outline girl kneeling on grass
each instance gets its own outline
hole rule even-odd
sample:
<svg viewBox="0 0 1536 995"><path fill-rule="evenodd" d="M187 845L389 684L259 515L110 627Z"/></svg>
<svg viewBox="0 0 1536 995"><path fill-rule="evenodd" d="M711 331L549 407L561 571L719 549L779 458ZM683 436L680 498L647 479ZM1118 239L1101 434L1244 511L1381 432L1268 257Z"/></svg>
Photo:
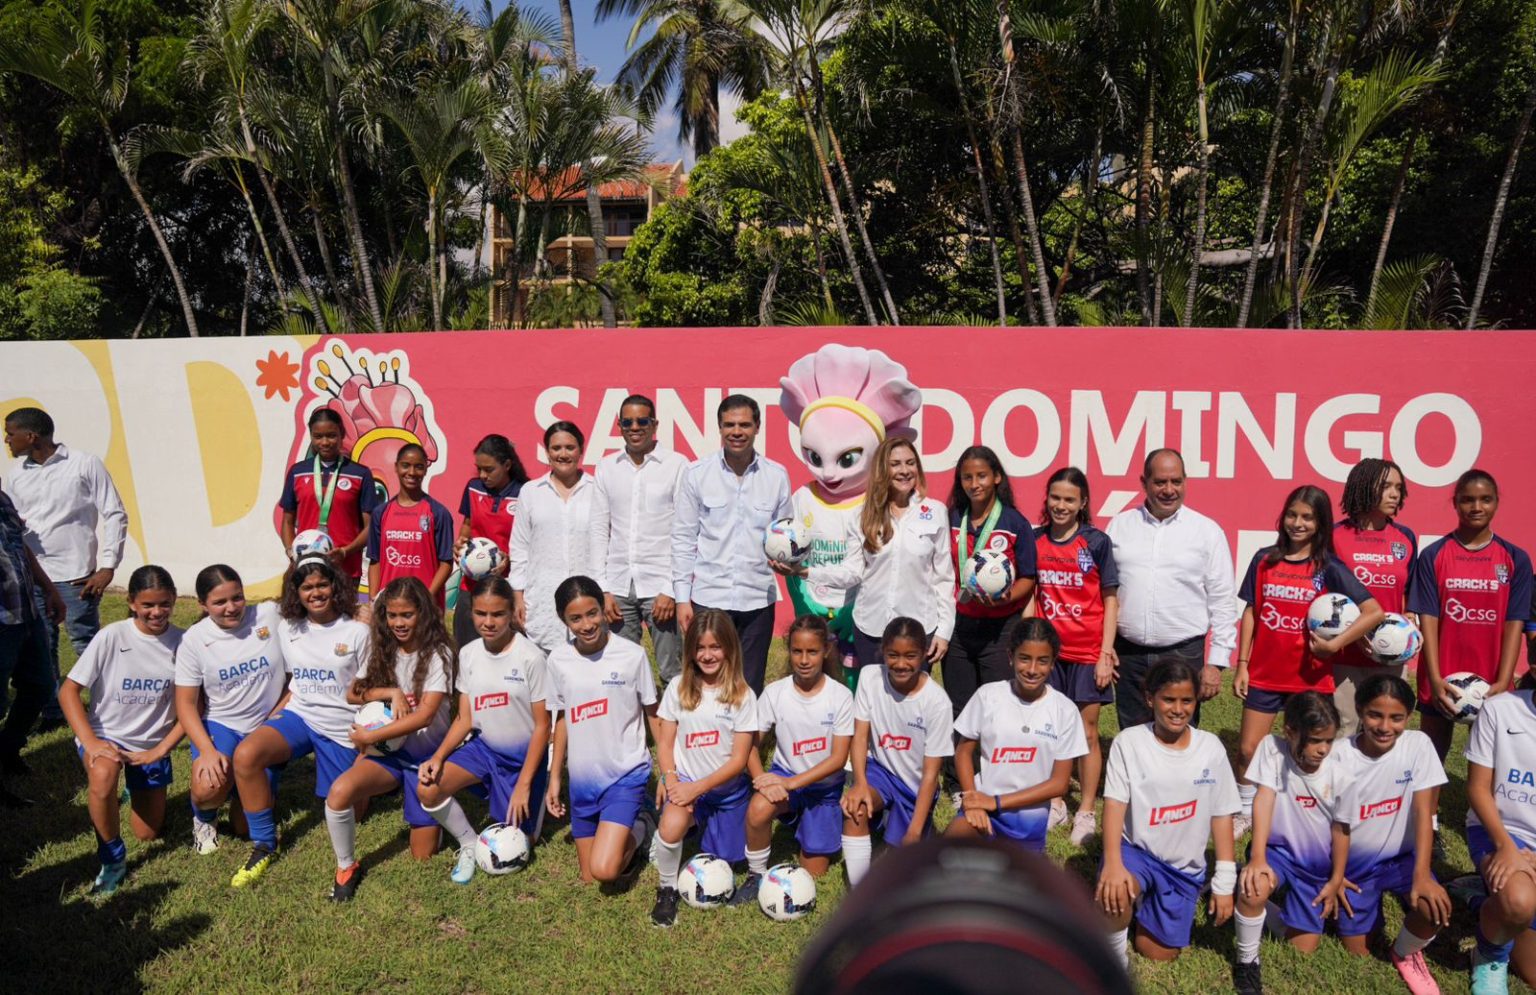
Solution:
<svg viewBox="0 0 1536 995"><path fill-rule="evenodd" d="M656 861L660 885L650 919L657 926L670 927L675 921L679 896L676 886L685 835L691 825L700 827L700 849L735 864L745 858L745 821L751 786L745 774L758 723L757 698L744 678L739 638L728 614L708 608L695 614L684 636L682 672L668 686L660 704L657 757L661 772L656 797L663 808L657 833Z"/></svg>
<svg viewBox="0 0 1536 995"><path fill-rule="evenodd" d="M102 628L59 687L59 704L76 738L77 749L89 781L88 808L96 834L100 869L91 894L106 896L117 890L127 875L127 851L121 836L119 777L125 777L131 800L131 825L138 840L157 839L164 822L166 787L172 782L171 752L184 736L173 703L175 656L184 633L170 621L177 594L171 576L161 567L146 564L132 572L128 586L129 618ZM92 703L88 712L81 698L81 691L89 690Z"/></svg>
<svg viewBox="0 0 1536 995"><path fill-rule="evenodd" d="M786 636L791 674L766 687L759 701L759 737L747 760L755 791L747 811L747 877L729 903L738 907L755 901L770 855L772 824L775 818L794 828L800 848L800 864L817 878L828 870L831 855L839 851L842 820L840 801L845 781L844 771L854 730L853 697L846 686L826 673L835 666L832 639L826 619L806 614L794 620ZM771 767L764 772L759 750L762 735L774 734L775 748Z"/></svg>

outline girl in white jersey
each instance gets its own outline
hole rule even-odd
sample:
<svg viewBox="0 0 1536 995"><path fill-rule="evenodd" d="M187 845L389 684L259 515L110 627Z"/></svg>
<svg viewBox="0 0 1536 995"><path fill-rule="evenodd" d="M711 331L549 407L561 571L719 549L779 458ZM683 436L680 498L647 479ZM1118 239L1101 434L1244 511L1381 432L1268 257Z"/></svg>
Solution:
<svg viewBox="0 0 1536 995"><path fill-rule="evenodd" d="M376 700L388 704L391 721L374 729L352 725L349 739L363 754L332 785L323 810L338 865L330 899L339 902L351 900L361 877L361 866L355 856L356 804L403 788L403 815L410 829L410 850L417 861L430 860L441 840L438 819L424 810L418 796L418 765L434 755L446 737L458 660L434 597L419 578L412 576L393 579L378 597L371 624L370 648L365 669L349 690L347 700L356 707ZM458 804L450 798L444 805L456 810Z"/></svg>
<svg viewBox="0 0 1536 995"><path fill-rule="evenodd" d="M982 684L953 724L959 740L955 750L955 768L962 788L961 809L946 831L951 836L993 835L1014 841L1029 849L1044 851L1051 805L1067 793L1073 764L1088 751L1083 721L1075 701L1049 684L1061 646L1054 624L1040 616L1030 616L1010 631L1008 649L1013 669L1013 679Z"/></svg>
<svg viewBox="0 0 1536 995"><path fill-rule="evenodd" d="M275 603L248 605L239 575L228 565L214 564L199 572L195 584L197 598L207 616L186 631L176 658L175 711L191 744L193 763L190 789L194 846L199 854L210 854L218 849L217 813L234 788L232 759L241 741L274 714L287 682ZM239 835L244 835L244 819L237 796L231 803L231 818ZM276 768L268 768L269 784L276 791Z"/></svg>
<svg viewBox="0 0 1536 995"><path fill-rule="evenodd" d="M854 725L852 693L827 673L837 664L829 652L833 640L826 619L804 614L793 622L786 636L791 674L766 687L758 703L759 734L747 761L754 791L746 816L748 876L729 903L738 906L755 902L763 874L767 872L773 819L795 827L801 866L817 877L825 873L841 842L842 813L840 803ZM761 738L772 731L775 745L771 768L763 770L760 754Z"/></svg>
<svg viewBox="0 0 1536 995"><path fill-rule="evenodd" d="M301 558L285 577L279 604L279 637L289 678L288 688L272 717L244 738L232 756L236 786L248 821L252 849L244 865L231 877L233 888L254 884L266 871L276 854L278 844L269 769L313 753L315 760L317 797L325 798L335 780L349 768L357 756L348 734L355 711L345 697L368 652L369 627L354 617L359 611L350 579L339 571L328 556L317 554Z"/></svg>
<svg viewBox="0 0 1536 995"><path fill-rule="evenodd" d="M700 850L738 864L745 856L745 818L751 787L744 773L758 724L757 699L744 677L739 638L728 614L708 608L695 614L684 636L681 674L670 682L661 700L656 754L659 766L658 803L664 804L657 834L656 861L660 883L651 917L653 924L667 928L675 923L679 895L676 887L685 833L692 824L700 827Z"/></svg>
<svg viewBox="0 0 1536 995"><path fill-rule="evenodd" d="M1128 928L1134 916L1137 924L1136 951L1153 960L1173 961L1189 943L1198 898L1206 883L1206 842L1214 841L1216 868L1211 883L1210 912L1217 927L1232 917L1236 872L1232 818L1241 806L1225 748L1216 736L1189 725L1198 701L1199 676L1189 662L1166 659L1150 668L1144 686L1153 721L1121 731L1112 744L1104 787L1103 858L1095 898L1111 922L1110 944L1126 963Z"/></svg>
<svg viewBox="0 0 1536 995"><path fill-rule="evenodd" d="M432 757L420 765L417 791L420 804L459 844L459 853L450 879L464 885L474 877L476 833L460 807L449 804L456 792L478 783L488 787L492 820L520 827L532 847L540 834L547 774L545 759L550 736L545 656L515 623L513 591L504 577L490 576L477 582L466 605L480 638L462 645L458 659L458 710L453 723Z"/></svg>
<svg viewBox="0 0 1536 995"><path fill-rule="evenodd" d="M157 839L165 819L165 789L173 780L169 755L184 735L173 708L174 657L184 632L169 622L177 594L169 573L157 566L145 565L132 572L128 586L130 618L101 628L62 683L59 693L60 706L77 740L77 749L89 780L88 808L97 837L100 869L91 893L106 896L116 891L127 875L126 847L121 837L119 778L124 777L130 793L132 830L139 840ZM80 692L89 691L92 704L87 712Z"/></svg>
<svg viewBox="0 0 1536 995"><path fill-rule="evenodd" d="M646 746L646 729L658 740L657 698L650 663L642 646L623 638L612 638L607 621L602 587L589 577L578 575L561 582L554 591L555 610L572 639L550 653L548 709L558 713L546 805L552 817L564 817L568 808L561 800L561 770L568 762L570 827L577 851L581 879L585 884L631 878L645 865L647 839L656 825L646 793L652 761Z"/></svg>
<svg viewBox="0 0 1536 995"><path fill-rule="evenodd" d="M887 624L881 639L885 667L874 668L854 693L854 735L851 747L853 785L843 799L842 852L850 886L858 884L868 870L872 859L871 825L883 822L883 838L890 847L916 843L931 832L931 817L945 758L954 755L952 706L946 693L922 668L928 652L928 638L922 622L909 617L896 617Z"/></svg>

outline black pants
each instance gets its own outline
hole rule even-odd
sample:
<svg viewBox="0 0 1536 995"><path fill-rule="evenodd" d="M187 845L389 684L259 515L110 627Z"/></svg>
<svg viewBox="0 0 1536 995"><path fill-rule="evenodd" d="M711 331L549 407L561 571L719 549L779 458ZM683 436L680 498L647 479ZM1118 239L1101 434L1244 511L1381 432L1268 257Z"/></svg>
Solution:
<svg viewBox="0 0 1536 995"><path fill-rule="evenodd" d="M1114 645L1119 662L1119 676L1116 682L1115 699L1116 709L1121 730L1152 721L1153 714L1146 700L1145 681L1147 674L1154 665L1164 660L1181 660L1190 664L1196 675L1195 689L1198 695L1200 686L1199 676L1204 664L1204 637L1195 637L1167 647L1148 647L1117 637ZM1198 728L1200 716L1200 708L1198 703L1191 723Z"/></svg>
<svg viewBox="0 0 1536 995"><path fill-rule="evenodd" d="M756 694L761 695L764 687L767 659L773 632L775 605L771 604L759 609L738 611L719 609L730 617L736 628L741 645L743 670L746 681ZM694 603L695 611L705 610L707 606Z"/></svg>
<svg viewBox="0 0 1536 995"><path fill-rule="evenodd" d="M1021 620L1017 614L992 619L963 615L957 615L954 631L942 664L942 680L952 704L954 716L958 716L982 684L1012 679L1012 667L1008 649L1009 636Z"/></svg>

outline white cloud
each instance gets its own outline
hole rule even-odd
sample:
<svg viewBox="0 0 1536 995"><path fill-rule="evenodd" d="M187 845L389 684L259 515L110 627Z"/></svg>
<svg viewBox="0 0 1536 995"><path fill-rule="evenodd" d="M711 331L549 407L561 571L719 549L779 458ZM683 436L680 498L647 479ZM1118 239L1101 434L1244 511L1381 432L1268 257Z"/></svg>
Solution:
<svg viewBox="0 0 1536 995"><path fill-rule="evenodd" d="M745 123L737 121L736 114L742 102L737 94L728 90L722 90L721 95L720 120L720 136L722 144L727 144L749 133L750 129Z"/></svg>

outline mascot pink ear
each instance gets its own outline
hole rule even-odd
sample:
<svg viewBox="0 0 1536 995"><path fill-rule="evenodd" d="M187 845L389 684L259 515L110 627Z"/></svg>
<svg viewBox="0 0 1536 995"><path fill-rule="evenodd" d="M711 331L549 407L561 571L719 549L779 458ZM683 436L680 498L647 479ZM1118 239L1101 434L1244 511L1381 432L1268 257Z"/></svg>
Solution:
<svg viewBox="0 0 1536 995"><path fill-rule="evenodd" d="M831 397L849 398L867 406L884 422L888 434L911 435L909 421L922 405L921 391L907 379L905 368L880 351L830 343L796 361L781 380L781 409L792 422L799 425L806 409L818 400Z"/></svg>

